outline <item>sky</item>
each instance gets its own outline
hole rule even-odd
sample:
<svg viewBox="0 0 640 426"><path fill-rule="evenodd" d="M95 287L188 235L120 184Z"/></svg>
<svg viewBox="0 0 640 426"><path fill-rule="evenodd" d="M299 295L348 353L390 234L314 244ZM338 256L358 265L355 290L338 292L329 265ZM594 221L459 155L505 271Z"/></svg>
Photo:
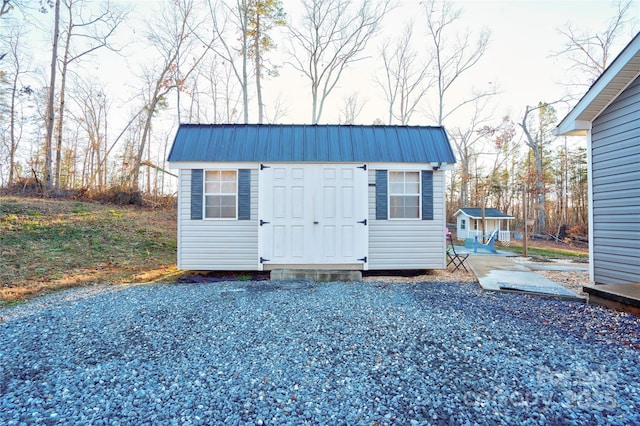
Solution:
<svg viewBox="0 0 640 426"><path fill-rule="evenodd" d="M493 99L491 107L497 121L508 114L516 122L521 120L525 107L542 101L553 102L565 96L568 77L566 72L567 64L562 57L553 57L552 52L562 48L564 40L557 30L570 22L579 30L603 31L608 21L616 12L610 0L455 0L454 4L463 10L458 27L477 35L486 26L491 32L489 46L482 60L469 71L451 96L461 98L467 96L473 88L482 89L495 86L499 92ZM378 36L370 42L364 58L351 66L327 101L320 123L338 123L345 98L355 92L364 104L362 112L356 120L356 124L372 124L377 118L386 123L387 109L383 93L373 80L380 62L378 50L384 40L393 40L402 30L405 23L413 19L416 49L424 51L424 17L419 0L396 0L397 6L386 18ZM148 61L149 49L144 46L144 22L161 11L161 0L112 0L115 4L132 9L129 22L120 31L121 40L128 44L121 57L103 50L90 64L84 66L113 91L110 124L122 122L109 131L111 136L117 135L139 105L132 101L138 91L133 83L141 65ZM287 109L287 115L279 119L279 123L311 123L310 89L306 78L286 64L280 71L280 76L264 82L265 102L268 109L278 97ZM164 140L172 137L177 127L175 93L169 101L170 108L156 117L154 127L157 134L163 134ZM34 35L33 60L47 70L50 57L50 32L44 31ZM614 56L626 45L640 28L640 0L634 0L630 16L632 22L614 47ZM300 18L300 0L282 0L288 21L294 23ZM422 112L416 112L410 124L417 125L434 125ZM469 119L464 113L444 125L464 127ZM559 121L568 111L573 103L556 105ZM45 27L50 24L52 12L47 15L35 14ZM287 42L285 34L275 40L281 46ZM43 84L47 72L43 71L36 78ZM257 114L252 109L249 121L256 122Z"/></svg>
<svg viewBox="0 0 640 426"><path fill-rule="evenodd" d="M570 22L580 30L602 31L616 11L611 0L454 0L454 4L463 11L457 25L460 31L468 30L476 35L485 27L491 31L489 46L482 60L472 68L452 92L450 96L461 98L467 96L473 88L481 90L493 87L499 91L492 103L498 117L509 115L515 120L521 116L526 106L536 104L540 101L551 102L564 97L567 91L566 84L570 79L565 71L568 65L562 58L552 56L552 52L562 48L564 40L557 30ZM422 51L425 42L423 9L418 0L395 0L397 6L385 19L380 33L369 44L363 60L353 63L328 99L321 123L338 123L345 98L357 91L360 102L364 104L363 110L357 120L357 124L370 124L377 119L387 122L386 104L382 90L373 80L380 68L379 48L384 40L392 40L399 34L406 23L413 20L415 48ZM126 57L120 57L102 50L93 69L99 79L119 94L117 113L124 114L129 111L125 105L131 98L133 81L149 51L143 44L144 24L148 17L161 12L161 0L113 0L114 4L133 9L126 26L120 30L120 37L129 45L122 51ZM311 119L311 96L308 82L302 74L285 64L280 70L280 77L267 79L264 83L265 103L268 109L278 97L287 110L287 115L278 121L282 123L309 123ZM616 55L640 28L640 0L634 0L630 16L633 23L620 38L614 49ZM289 22L296 23L301 13L300 0L281 0ZM421 112L416 112L411 124L429 125L433 123ZM281 51L287 43L287 36L284 32L274 37ZM48 33L41 33L43 49L33 48L35 52L48 52ZM46 70L50 55L46 53L35 58ZM560 103L557 107L560 120L571 105ZM462 115L449 125L463 126L466 118ZM283 63L287 57L273 54L274 63ZM258 114L252 109L249 120L255 122ZM42 14L41 19L51 18Z"/></svg>
<svg viewBox="0 0 640 426"><path fill-rule="evenodd" d="M494 106L498 117L509 115L516 119L521 117L526 105L534 105L540 101L551 102L566 96L566 83L572 81L566 72L567 64L562 58L554 57L551 52L562 49L564 40L557 30L570 22L578 29L602 31L615 10L610 1L600 0L539 0L535 1L515 0L465 0L455 2L462 10L459 29L469 29L472 34L478 34L484 26L491 31L489 46L482 60L472 69L467 72L464 80L457 89L457 96L467 96L471 87L482 89L493 85L500 92L495 98ZM353 87L360 86L363 80L372 80L374 74L371 69L380 40L380 36L370 47L372 59L357 64L332 99L333 108L328 109L322 121L337 122L342 99L353 91ZM421 35L421 8L417 1L402 0L385 22L385 27L381 34L381 38L392 38L402 27L404 22L414 19L414 36L419 39ZM358 120L369 125L376 117L385 120L385 103L380 101L381 91L370 82L365 89L360 89L359 98L369 100ZM305 83L295 72L288 70L282 72L287 85L281 89L285 99L296 100L296 94ZM635 25L623 34L614 48L616 55L640 28L640 0L635 0L631 16ZM296 104L295 110L299 119L306 122L310 120L310 109L308 105ZM559 116L568 110L569 104L557 105ZM433 124L417 117L412 124ZM463 125L464 117L459 117L455 124Z"/></svg>

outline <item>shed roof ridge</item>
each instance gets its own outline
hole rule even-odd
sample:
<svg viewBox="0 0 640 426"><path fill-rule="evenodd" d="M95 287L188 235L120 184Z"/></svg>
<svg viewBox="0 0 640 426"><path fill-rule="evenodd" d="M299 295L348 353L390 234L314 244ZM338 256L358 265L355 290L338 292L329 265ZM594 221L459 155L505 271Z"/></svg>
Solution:
<svg viewBox="0 0 640 426"><path fill-rule="evenodd" d="M427 128L434 129L444 129L444 126L434 125L396 125L360 124L341 124L337 123L333 124L329 123L325 124L295 123L212 123L180 123L179 127L327 127L378 128L385 128L392 129L403 128L412 129L410 128L423 129Z"/></svg>

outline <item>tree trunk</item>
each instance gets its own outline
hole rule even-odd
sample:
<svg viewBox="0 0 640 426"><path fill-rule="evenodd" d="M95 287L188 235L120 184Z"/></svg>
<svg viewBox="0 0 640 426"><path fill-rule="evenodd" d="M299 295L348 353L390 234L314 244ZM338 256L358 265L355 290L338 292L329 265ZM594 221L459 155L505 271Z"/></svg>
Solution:
<svg viewBox="0 0 640 426"><path fill-rule="evenodd" d="M539 108L530 108L527 106L522 120L519 124L523 131L526 138L525 143L532 151L534 156L536 169L536 183L535 181L537 200L540 205L538 217L538 223L539 227L538 231L542 234L546 232L545 191L543 177L543 173L542 154L540 146L537 140L533 138L527 125L527 120L528 114Z"/></svg>
<svg viewBox="0 0 640 426"><path fill-rule="evenodd" d="M261 65L260 42L260 36L261 32L260 23L260 13L256 13L256 36L254 37L255 61L256 85L257 98L258 106L258 123L263 124L263 113L264 115L261 82Z"/></svg>
<svg viewBox="0 0 640 426"><path fill-rule="evenodd" d="M9 161L9 165L8 186L11 186L14 180L15 168L15 155L18 143L16 140L15 129L15 116L16 112L15 109L17 93L17 87L20 67L17 64L12 84L11 94L10 119L10 140Z"/></svg>
<svg viewBox="0 0 640 426"><path fill-rule="evenodd" d="M50 84L48 97L47 116L46 130L45 151L45 163L44 167L45 181L45 190L51 189L52 183L52 148L53 130L55 115L54 105L55 95L55 90L57 55L59 32L60 10L60 0L55 0L54 28L54 33L52 47L50 74Z"/></svg>
<svg viewBox="0 0 640 426"><path fill-rule="evenodd" d="M242 47L242 84L243 96L244 116L243 114L245 124L249 123L249 114L248 107L249 109L248 96L248 86L247 53L247 32L248 24L247 5L246 0L243 0L241 5L242 9L242 20L243 24Z"/></svg>
<svg viewBox="0 0 640 426"><path fill-rule="evenodd" d="M72 14L73 0L70 0L68 5L69 15L69 20L62 63L59 107L58 115L56 141L56 156L55 163L54 184L56 188L60 188L61 158L62 146L63 126L65 102L66 77L67 73L69 52L71 37L73 26L73 18Z"/></svg>
<svg viewBox="0 0 640 426"><path fill-rule="evenodd" d="M536 183L537 201L539 204L538 209L538 229L540 234L546 233L546 214L545 191L543 179L543 170L541 149L536 145L533 149L536 167Z"/></svg>

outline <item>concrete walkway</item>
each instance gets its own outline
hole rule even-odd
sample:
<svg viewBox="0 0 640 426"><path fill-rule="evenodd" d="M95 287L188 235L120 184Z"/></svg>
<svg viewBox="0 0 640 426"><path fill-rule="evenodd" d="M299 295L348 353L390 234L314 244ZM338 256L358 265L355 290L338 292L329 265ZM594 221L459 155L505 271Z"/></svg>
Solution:
<svg viewBox="0 0 640 426"><path fill-rule="evenodd" d="M541 265L516 263L507 256L513 256L513 253L501 251L496 254L479 251L475 253L471 250L456 246L456 252L461 253L469 253L466 263L471 270L476 276L482 288L487 291L515 292L557 297L571 300L586 301L586 298L573 292L561 285L538 274L533 270L576 270L585 269L587 266L549 265L550 264Z"/></svg>

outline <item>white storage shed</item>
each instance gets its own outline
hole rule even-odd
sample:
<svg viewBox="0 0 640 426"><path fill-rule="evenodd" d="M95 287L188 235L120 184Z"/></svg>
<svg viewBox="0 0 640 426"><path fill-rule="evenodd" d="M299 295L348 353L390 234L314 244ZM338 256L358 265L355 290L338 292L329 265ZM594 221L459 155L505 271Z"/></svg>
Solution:
<svg viewBox="0 0 640 426"><path fill-rule="evenodd" d="M392 269L445 269L445 170L454 164L455 158L444 129L440 127L405 126L303 125L204 125L184 124L179 127L168 158L171 168L178 169L178 268L185 270L254 270L297 269L377 270Z"/></svg>

